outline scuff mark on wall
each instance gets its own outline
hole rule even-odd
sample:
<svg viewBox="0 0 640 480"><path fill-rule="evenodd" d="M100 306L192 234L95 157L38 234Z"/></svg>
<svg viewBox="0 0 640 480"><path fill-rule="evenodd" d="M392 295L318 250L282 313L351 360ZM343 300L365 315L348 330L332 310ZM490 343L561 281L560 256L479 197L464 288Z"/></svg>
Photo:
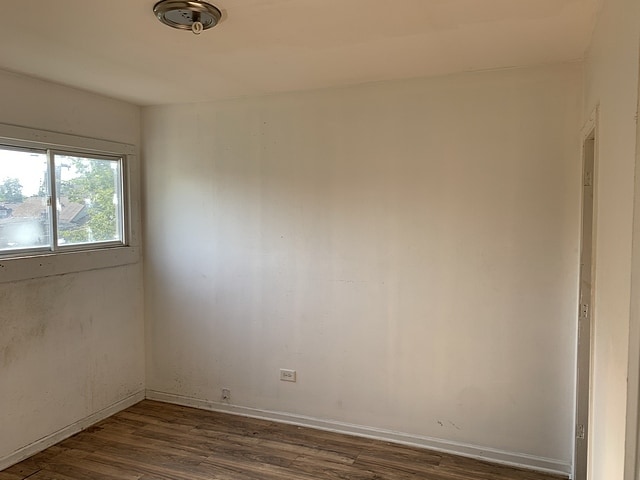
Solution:
<svg viewBox="0 0 640 480"><path fill-rule="evenodd" d="M454 428L458 430L461 430L461 428L457 426L454 422L450 421L449 420L449 424Z"/></svg>

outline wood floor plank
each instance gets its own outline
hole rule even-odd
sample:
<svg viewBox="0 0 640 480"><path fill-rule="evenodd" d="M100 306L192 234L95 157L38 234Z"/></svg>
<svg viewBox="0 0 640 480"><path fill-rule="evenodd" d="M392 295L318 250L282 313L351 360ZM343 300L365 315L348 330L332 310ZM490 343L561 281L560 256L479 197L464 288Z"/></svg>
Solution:
<svg viewBox="0 0 640 480"><path fill-rule="evenodd" d="M9 472L3 471L4 472L0 472L0 480L21 480L25 478L25 476Z"/></svg>
<svg viewBox="0 0 640 480"><path fill-rule="evenodd" d="M290 441L279 441L257 436L248 437L225 432L222 436L218 434L204 430L198 430L194 435L206 435L213 433L213 438L220 442L225 442L247 446L253 448L262 449L262 448L294 455L309 455L321 458L328 458L334 461L349 464L353 464L359 452L353 450L348 453L338 452L334 451L330 446L307 445Z"/></svg>
<svg viewBox="0 0 640 480"><path fill-rule="evenodd" d="M28 477L29 480L75 480L80 477L70 477L63 474L59 472L46 470L41 470Z"/></svg>
<svg viewBox="0 0 640 480"><path fill-rule="evenodd" d="M0 480L214 480L538 480L558 480L565 477L518 469L412 447L295 426L145 400L0 473Z"/></svg>
<svg viewBox="0 0 640 480"><path fill-rule="evenodd" d="M471 477L480 479L487 478L491 480L510 480L514 478L520 480L557 480L565 478L561 476L542 473L529 470L515 468L508 466L452 455L443 455L440 466L440 470L447 473L452 479L458 479L465 480Z"/></svg>
<svg viewBox="0 0 640 480"><path fill-rule="evenodd" d="M196 445L182 445L178 448L183 448L188 452L193 452L199 455L207 453L254 460L258 459L263 462L278 465L289 465L298 455L298 453L272 447L258 440L246 443L237 441L243 437L239 437L234 438L212 439L204 437L195 440ZM158 436L162 436L161 442L168 444L173 444L182 440L177 436L169 436L152 431L140 430L133 435L137 440L146 441L157 442Z"/></svg>
<svg viewBox="0 0 640 480"><path fill-rule="evenodd" d="M412 473L408 474L396 470L390 471L384 471L384 469L372 468L364 468L360 465L347 465L315 457L307 457L301 456L293 462L290 469L310 474L315 478L339 479L360 480L369 480L387 478L391 478L395 480L416 480L416 476Z"/></svg>

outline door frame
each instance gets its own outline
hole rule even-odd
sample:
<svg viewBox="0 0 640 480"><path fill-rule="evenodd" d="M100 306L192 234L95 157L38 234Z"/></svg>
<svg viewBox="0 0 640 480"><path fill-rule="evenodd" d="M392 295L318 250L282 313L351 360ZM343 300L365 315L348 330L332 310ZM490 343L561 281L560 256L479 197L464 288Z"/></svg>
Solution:
<svg viewBox="0 0 640 480"><path fill-rule="evenodd" d="M593 408L593 367L596 276L595 277L596 255L598 154L598 107L596 107L585 124L581 131L580 157L581 161L580 190L580 247L576 335L576 370L575 411L573 444L574 448L573 461L573 480L586 480L591 478L592 438L591 432ZM590 290L585 298L582 288L583 276L583 257L585 247L590 249L588 260ZM590 215L590 240L585 242L585 215ZM591 206L585 203L585 189L591 187ZM588 155L593 155L590 179L587 177L587 170ZM580 369L587 370L585 375L579 376ZM593 141L592 150L588 150L587 145ZM585 208L589 208L591 212L585 212ZM587 305L585 312L583 304Z"/></svg>
<svg viewBox="0 0 640 480"><path fill-rule="evenodd" d="M629 321L629 330L627 386L626 421L624 476L624 480L636 480L640 478L640 343L640 124L637 119L640 111L640 80L638 90L638 102L636 112L636 141L635 164L634 197L632 233L630 304Z"/></svg>

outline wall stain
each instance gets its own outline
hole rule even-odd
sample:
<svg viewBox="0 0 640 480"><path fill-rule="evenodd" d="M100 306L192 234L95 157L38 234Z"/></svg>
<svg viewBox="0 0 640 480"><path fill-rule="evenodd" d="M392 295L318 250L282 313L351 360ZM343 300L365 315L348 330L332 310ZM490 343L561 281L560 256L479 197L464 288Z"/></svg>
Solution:
<svg viewBox="0 0 640 480"><path fill-rule="evenodd" d="M13 345L7 345L1 348L2 356L1 354L2 360L2 366L7 367L16 360L17 354L12 346Z"/></svg>
<svg viewBox="0 0 640 480"><path fill-rule="evenodd" d="M51 335L50 330L56 330L60 328L59 322L65 317L57 313L65 310L68 303L75 298L69 294L75 284L75 275L57 277L53 280L49 278L32 280L24 282L8 283L0 286L0 303L3 307L0 313L0 360L3 367L8 367L26 356L30 355L29 351L41 344L47 337Z"/></svg>

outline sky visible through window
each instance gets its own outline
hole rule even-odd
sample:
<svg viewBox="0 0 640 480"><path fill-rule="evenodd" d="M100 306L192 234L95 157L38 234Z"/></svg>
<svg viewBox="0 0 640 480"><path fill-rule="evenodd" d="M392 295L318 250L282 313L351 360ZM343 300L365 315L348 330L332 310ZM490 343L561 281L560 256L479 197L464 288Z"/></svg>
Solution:
<svg viewBox="0 0 640 480"><path fill-rule="evenodd" d="M47 188L44 185L46 178L47 162L46 153L42 153L4 149L0 147L0 184L12 179L18 179L19 183L22 187L22 195L28 197L37 195L41 187Z"/></svg>

